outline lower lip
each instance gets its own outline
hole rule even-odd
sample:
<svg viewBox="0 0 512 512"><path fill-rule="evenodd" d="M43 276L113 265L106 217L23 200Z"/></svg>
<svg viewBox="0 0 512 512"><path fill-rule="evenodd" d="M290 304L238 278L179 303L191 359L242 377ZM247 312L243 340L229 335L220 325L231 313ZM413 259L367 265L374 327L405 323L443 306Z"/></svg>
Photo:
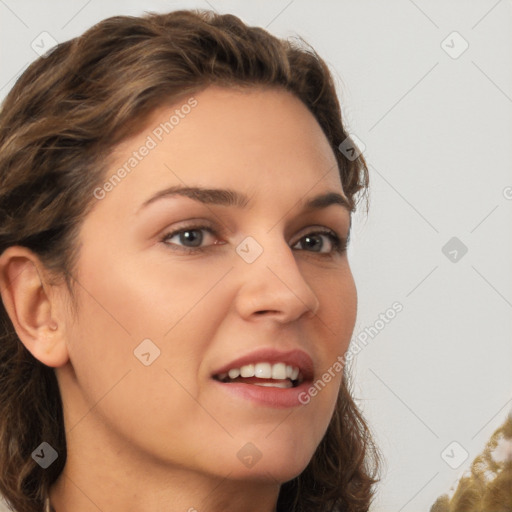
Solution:
<svg viewBox="0 0 512 512"><path fill-rule="evenodd" d="M264 406L276 408L289 408L304 405L299 398L303 397L309 387L308 383L304 382L296 387L288 388L266 387L252 384L236 383L223 383L214 379L214 383L230 394L258 404Z"/></svg>

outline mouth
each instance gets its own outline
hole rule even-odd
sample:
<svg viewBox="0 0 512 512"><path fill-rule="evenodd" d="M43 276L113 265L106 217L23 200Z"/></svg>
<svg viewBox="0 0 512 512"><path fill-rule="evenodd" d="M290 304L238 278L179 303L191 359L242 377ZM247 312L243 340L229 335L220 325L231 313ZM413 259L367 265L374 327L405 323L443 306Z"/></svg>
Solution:
<svg viewBox="0 0 512 512"><path fill-rule="evenodd" d="M280 388L285 389L298 387L304 381L304 377L299 367L286 364L283 362L274 363L266 362L259 362L255 364L249 364L238 367L231 368L227 371L213 376L214 379L226 384L233 383L239 383L258 386Z"/></svg>
<svg viewBox="0 0 512 512"><path fill-rule="evenodd" d="M314 373L312 360L310 356L301 350L293 350L289 352L280 352L273 349L262 349L231 362L214 372L211 376L214 382L218 383L220 389L245 401L271 407L293 407L303 404L299 398L305 391L313 380Z"/></svg>

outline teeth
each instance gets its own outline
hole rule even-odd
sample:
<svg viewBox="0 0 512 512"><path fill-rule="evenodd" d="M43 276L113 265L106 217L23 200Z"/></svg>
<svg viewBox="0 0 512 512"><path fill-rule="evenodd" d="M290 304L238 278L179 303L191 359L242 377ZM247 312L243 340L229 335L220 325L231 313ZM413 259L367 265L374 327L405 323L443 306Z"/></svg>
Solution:
<svg viewBox="0 0 512 512"><path fill-rule="evenodd" d="M255 385L265 387L289 388L293 386L293 384L288 380L287 381L271 383L267 382L263 382Z"/></svg>
<svg viewBox="0 0 512 512"><path fill-rule="evenodd" d="M253 364L249 364L249 365L242 366L240 369L240 373L241 377L246 378L255 376L254 370L254 366Z"/></svg>
<svg viewBox="0 0 512 512"><path fill-rule="evenodd" d="M259 378L272 378L273 369L271 365L268 363L259 363L255 365L255 369L254 376L258 377Z"/></svg>
<svg viewBox="0 0 512 512"><path fill-rule="evenodd" d="M277 363L272 366L272 379L274 379L283 380L287 378L286 375L286 365L283 363ZM298 374L298 369L297 371L297 376Z"/></svg>
<svg viewBox="0 0 512 512"><path fill-rule="evenodd" d="M281 362L273 364L266 362L262 362L255 364L251 364L245 365L240 368L232 368L226 373L219 374L218 377L221 381L228 377L233 380L239 377L246 378L254 377L263 379L288 380L296 381L299 377L300 372L299 368ZM262 383L257 385L274 386L274 383ZM289 387L287 382L284 386L279 385L278 387Z"/></svg>
<svg viewBox="0 0 512 512"><path fill-rule="evenodd" d="M240 376L240 369L236 368L232 369L230 369L227 375L228 375L230 379L234 379Z"/></svg>

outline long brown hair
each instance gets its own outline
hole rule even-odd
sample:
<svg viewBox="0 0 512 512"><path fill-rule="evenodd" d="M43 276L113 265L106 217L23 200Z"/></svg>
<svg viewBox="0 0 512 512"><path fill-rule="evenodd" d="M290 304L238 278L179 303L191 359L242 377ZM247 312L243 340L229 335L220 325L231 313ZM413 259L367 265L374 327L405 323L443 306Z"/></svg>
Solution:
<svg viewBox="0 0 512 512"><path fill-rule="evenodd" d="M77 236L80 225L94 203L93 191L105 181L109 155L118 143L137 132L154 109L214 84L229 87L271 86L283 88L298 97L308 107L324 131L337 159L342 186L353 208L368 185L368 171L363 156L348 160L337 148L347 137L333 80L325 62L301 39L280 40L259 27L248 27L238 17L199 10L182 10L164 14L147 14L142 17L115 16L102 21L77 38L60 44L30 65L6 97L0 112L0 255L8 246L19 245L31 249L54 275L64 279L72 293L72 277L79 251ZM16 512L39 512L50 487L65 467L66 443L61 399L54 370L35 359L19 340L9 317L0 300L0 491ZM326 434L305 471L281 487L278 511L367 511L373 495L379 457L368 428L349 391L348 374L344 376L335 411ZM59 453L58 459L44 471L30 456L43 439Z"/></svg>

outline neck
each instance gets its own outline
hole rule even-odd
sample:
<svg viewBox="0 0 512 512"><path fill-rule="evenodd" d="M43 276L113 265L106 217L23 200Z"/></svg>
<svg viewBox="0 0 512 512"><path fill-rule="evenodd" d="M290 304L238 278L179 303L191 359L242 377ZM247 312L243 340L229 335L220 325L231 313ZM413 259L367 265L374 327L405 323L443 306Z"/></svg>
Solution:
<svg viewBox="0 0 512 512"><path fill-rule="evenodd" d="M108 448L95 455L92 450L81 450L76 453L69 448L65 468L49 492L50 507L44 512L97 512L101 511L118 512L160 512L164 509L168 512L261 512L275 512L280 485L276 482L262 481L235 480L229 479L229 472L226 476L209 475L181 468L164 467L160 464L151 465L129 461L124 457L111 458Z"/></svg>

